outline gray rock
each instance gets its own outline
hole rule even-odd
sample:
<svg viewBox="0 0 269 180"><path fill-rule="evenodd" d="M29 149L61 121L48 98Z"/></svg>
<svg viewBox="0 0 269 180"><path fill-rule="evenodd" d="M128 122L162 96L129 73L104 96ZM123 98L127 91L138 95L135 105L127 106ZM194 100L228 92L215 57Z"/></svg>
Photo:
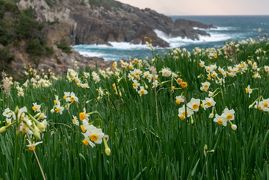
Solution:
<svg viewBox="0 0 269 180"><path fill-rule="evenodd" d="M170 17L160 14L155 11L148 8L144 9L140 9L117 1L102 1L102 3L98 5L89 4L85 1L75 0L67 0L63 1L59 0L55 0L53 5L48 5L45 0L32 0L30 1L20 0L18 4L21 9L24 9L30 7L36 9L39 21L58 22L54 25L47 27L48 39L52 44L63 39L68 39L69 42L73 44L107 44L111 41L122 42L131 42L137 44L146 42L146 39L151 41L154 46L166 47L170 45L158 37L154 31L156 29L160 30L171 36L179 36L183 38L199 39L199 35L209 35L203 30L194 29L194 27L206 29L212 27L212 25L208 25L198 22L180 19L174 22Z"/></svg>

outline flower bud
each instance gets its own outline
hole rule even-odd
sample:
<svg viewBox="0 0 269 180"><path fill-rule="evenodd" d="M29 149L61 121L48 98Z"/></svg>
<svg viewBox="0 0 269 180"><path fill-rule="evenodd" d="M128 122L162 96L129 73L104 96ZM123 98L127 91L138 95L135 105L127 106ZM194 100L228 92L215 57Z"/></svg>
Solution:
<svg viewBox="0 0 269 180"><path fill-rule="evenodd" d="M214 113L210 113L209 117L210 119L214 118Z"/></svg>
<svg viewBox="0 0 269 180"><path fill-rule="evenodd" d="M108 147L106 148L105 149L105 154L108 156L110 156L111 152L110 148Z"/></svg>
<svg viewBox="0 0 269 180"><path fill-rule="evenodd" d="M108 145L107 142L109 137L107 136L103 138L105 149L105 154L108 156L112 155L111 154L111 150Z"/></svg>
<svg viewBox="0 0 269 180"><path fill-rule="evenodd" d="M0 134L6 132L7 128L7 126L4 126L0 128Z"/></svg>
<svg viewBox="0 0 269 180"><path fill-rule="evenodd" d="M38 127L36 125L33 130L33 134L37 139L41 139L40 131Z"/></svg>
<svg viewBox="0 0 269 180"><path fill-rule="evenodd" d="M237 130L237 125L233 124L231 126L232 130Z"/></svg>
<svg viewBox="0 0 269 180"><path fill-rule="evenodd" d="M36 124L38 128L41 132L44 132L46 128L46 124L43 122L40 123L40 122Z"/></svg>

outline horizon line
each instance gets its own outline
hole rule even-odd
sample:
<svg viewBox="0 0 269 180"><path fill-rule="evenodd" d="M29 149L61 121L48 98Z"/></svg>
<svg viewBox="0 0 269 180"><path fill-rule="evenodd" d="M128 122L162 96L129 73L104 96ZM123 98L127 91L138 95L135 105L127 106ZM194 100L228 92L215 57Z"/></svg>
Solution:
<svg viewBox="0 0 269 180"><path fill-rule="evenodd" d="M269 16L269 14L241 14L237 15L239 14L235 15L231 14L232 15L224 15L226 14L220 15L209 14L207 15L208 14L203 14L199 15L198 13L198 15L194 14L165 14L163 15L172 16Z"/></svg>

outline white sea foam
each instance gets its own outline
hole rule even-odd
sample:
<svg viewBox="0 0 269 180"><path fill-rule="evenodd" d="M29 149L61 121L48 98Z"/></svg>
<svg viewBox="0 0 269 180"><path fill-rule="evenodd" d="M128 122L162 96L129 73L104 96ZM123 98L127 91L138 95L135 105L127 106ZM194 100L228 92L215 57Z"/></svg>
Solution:
<svg viewBox="0 0 269 180"><path fill-rule="evenodd" d="M82 45L77 45L73 47L77 50L81 50L81 51L85 50L94 49L105 49L110 50L108 49L123 50L127 50L144 49L148 49L148 46L144 44L134 44L127 42L107 42L111 45L99 44Z"/></svg>
<svg viewBox="0 0 269 180"><path fill-rule="evenodd" d="M193 29L197 30L212 31L228 31L237 29L234 27L223 27L220 26L216 27L208 28L204 28L194 27Z"/></svg>
<svg viewBox="0 0 269 180"><path fill-rule="evenodd" d="M227 31L234 30L237 28L235 27L222 27L218 26L220 27L210 28L210 30L217 31Z"/></svg>
<svg viewBox="0 0 269 180"><path fill-rule="evenodd" d="M101 57L99 58L106 56L106 54L102 53L87 51L82 51L78 50L79 53L84 56L89 57Z"/></svg>
<svg viewBox="0 0 269 180"><path fill-rule="evenodd" d="M144 44L134 44L126 42L109 42L112 46L112 48L126 50L141 49L148 49L148 46Z"/></svg>
<svg viewBox="0 0 269 180"><path fill-rule="evenodd" d="M209 42L218 42L227 40L232 38L232 37L226 34L216 33L210 33L210 36L199 36L199 40L194 40L186 38L178 37L172 37L161 31L156 29L157 30L154 30L158 37L169 43L171 48L179 47L190 44L208 43Z"/></svg>

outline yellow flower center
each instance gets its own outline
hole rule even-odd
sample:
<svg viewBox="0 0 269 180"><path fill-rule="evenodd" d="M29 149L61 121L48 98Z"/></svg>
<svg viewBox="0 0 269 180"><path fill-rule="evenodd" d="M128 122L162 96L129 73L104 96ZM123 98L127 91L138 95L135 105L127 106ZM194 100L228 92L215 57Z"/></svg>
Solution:
<svg viewBox="0 0 269 180"><path fill-rule="evenodd" d="M37 111L38 107L37 109L37 106L32 106L32 109L33 111Z"/></svg>
<svg viewBox="0 0 269 180"><path fill-rule="evenodd" d="M193 104L192 107L193 110L198 110L199 109L199 105L197 104Z"/></svg>
<svg viewBox="0 0 269 180"><path fill-rule="evenodd" d="M182 79L179 78L176 80L179 85L182 83Z"/></svg>
<svg viewBox="0 0 269 180"><path fill-rule="evenodd" d="M181 88L184 88L182 89L187 88L188 84L187 82L181 82L180 84Z"/></svg>
<svg viewBox="0 0 269 180"><path fill-rule="evenodd" d="M81 112L80 114L79 112L79 119L82 121L86 119L86 113L85 112Z"/></svg>
<svg viewBox="0 0 269 180"><path fill-rule="evenodd" d="M217 124L222 125L223 123L223 122L222 118L218 118L217 120Z"/></svg>
<svg viewBox="0 0 269 180"><path fill-rule="evenodd" d="M181 100L180 99L176 99L176 104L179 105L181 104Z"/></svg>
<svg viewBox="0 0 269 180"><path fill-rule="evenodd" d="M96 142L98 138L99 137L95 134L91 134L93 135L90 135L90 140L94 142Z"/></svg>
<svg viewBox="0 0 269 180"><path fill-rule="evenodd" d="M86 129L84 125L81 125L80 127L82 132L85 133L86 131Z"/></svg>
<svg viewBox="0 0 269 180"><path fill-rule="evenodd" d="M138 88L138 84L137 83L133 83L133 88L136 89Z"/></svg>
<svg viewBox="0 0 269 180"><path fill-rule="evenodd" d="M206 106L211 107L212 105L212 103L208 101L204 104L206 104Z"/></svg>
<svg viewBox="0 0 269 180"><path fill-rule="evenodd" d="M28 145L28 150L33 152L33 150L34 152L36 148L35 145L30 145L29 147Z"/></svg>
<svg viewBox="0 0 269 180"><path fill-rule="evenodd" d="M75 102L75 98L76 97L72 96L70 98L71 103Z"/></svg>
<svg viewBox="0 0 269 180"><path fill-rule="evenodd" d="M183 112L183 113L178 115L178 116L180 120L184 120L186 118L186 114L188 113Z"/></svg>
<svg viewBox="0 0 269 180"><path fill-rule="evenodd" d="M216 74L214 73L212 73L211 76L212 78L216 78Z"/></svg>
<svg viewBox="0 0 269 180"><path fill-rule="evenodd" d="M55 110L56 113L59 113L60 112L60 108L58 107L56 107Z"/></svg>
<svg viewBox="0 0 269 180"><path fill-rule="evenodd" d="M268 102L267 101L263 103L263 106L266 108L268 108L269 106Z"/></svg>
<svg viewBox="0 0 269 180"><path fill-rule="evenodd" d="M233 119L233 115L230 113L228 113L226 117L228 121L229 120L232 120Z"/></svg>
<svg viewBox="0 0 269 180"><path fill-rule="evenodd" d="M87 140L85 139L81 142L85 145L88 145L89 144Z"/></svg>

